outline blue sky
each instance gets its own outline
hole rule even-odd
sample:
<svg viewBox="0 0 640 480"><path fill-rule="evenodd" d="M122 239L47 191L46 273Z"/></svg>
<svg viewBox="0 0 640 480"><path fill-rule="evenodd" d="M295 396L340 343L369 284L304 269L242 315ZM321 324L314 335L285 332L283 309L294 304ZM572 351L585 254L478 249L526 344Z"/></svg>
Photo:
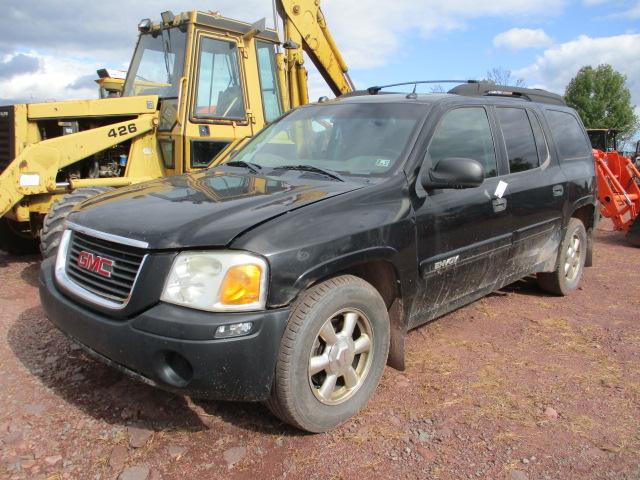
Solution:
<svg viewBox="0 0 640 480"><path fill-rule="evenodd" d="M501 67L524 79L528 86L545 88L561 93L580 67L608 62L628 76L634 102L640 105L640 0L493 0L489 3L472 0L398 0L383 3L378 0L323 0L322 5L331 29L350 66L351 74L358 87L409 80L441 78L483 78L491 67ZM226 16L252 22L263 16L271 17L271 0L168 0L112 1L107 9L101 3L78 0L23 0L4 6L5 20L0 31L0 103L57 100L95 97L96 90L92 82L97 68L105 66L126 70L137 35L136 24L143 17L159 18L159 11L215 10ZM313 72L310 80L312 98L328 92L321 79Z"/></svg>

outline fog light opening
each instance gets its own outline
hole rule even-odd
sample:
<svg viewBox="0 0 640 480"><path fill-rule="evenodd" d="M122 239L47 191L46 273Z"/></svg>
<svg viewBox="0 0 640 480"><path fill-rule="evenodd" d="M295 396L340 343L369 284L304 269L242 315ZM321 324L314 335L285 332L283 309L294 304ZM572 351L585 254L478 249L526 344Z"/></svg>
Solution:
<svg viewBox="0 0 640 480"><path fill-rule="evenodd" d="M193 368L189 362L181 355L175 352L167 352L164 357L164 364L161 369L160 374L161 378L168 384L175 387L182 388L186 387L191 381L193 377Z"/></svg>
<svg viewBox="0 0 640 480"><path fill-rule="evenodd" d="M253 322L244 322L240 323L226 325L222 325L217 328L215 335L216 338L229 338L243 336L247 335L252 332L253 326Z"/></svg>

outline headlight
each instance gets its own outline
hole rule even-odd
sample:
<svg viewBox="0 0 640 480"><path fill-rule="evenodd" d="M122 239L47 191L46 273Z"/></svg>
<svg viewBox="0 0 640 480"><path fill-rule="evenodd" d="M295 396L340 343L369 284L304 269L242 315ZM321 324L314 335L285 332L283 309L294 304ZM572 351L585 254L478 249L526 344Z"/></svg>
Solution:
<svg viewBox="0 0 640 480"><path fill-rule="evenodd" d="M177 257L173 264L161 297L162 301L196 309L211 311L247 311L265 309L268 277L268 265L264 259L247 253L227 251L225 252L184 252Z"/></svg>

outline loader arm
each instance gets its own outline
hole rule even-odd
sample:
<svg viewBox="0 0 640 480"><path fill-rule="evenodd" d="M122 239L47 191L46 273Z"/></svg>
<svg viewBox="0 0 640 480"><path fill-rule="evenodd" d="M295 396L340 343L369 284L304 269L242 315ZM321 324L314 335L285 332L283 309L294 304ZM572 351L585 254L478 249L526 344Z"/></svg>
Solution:
<svg viewBox="0 0 640 480"><path fill-rule="evenodd" d="M286 73L288 88L288 95L291 109L308 103L307 71L304 66L304 59L303 52L308 55L335 95L338 96L354 91L354 86L348 73L348 68L329 30L318 0L276 0L276 8L283 21L286 53Z"/></svg>
<svg viewBox="0 0 640 480"><path fill-rule="evenodd" d="M158 123L158 112L139 115L133 119L43 141L27 146L0 176L0 217L6 214L25 196L49 193L57 190L56 177L59 170L118 144L144 135L155 130Z"/></svg>

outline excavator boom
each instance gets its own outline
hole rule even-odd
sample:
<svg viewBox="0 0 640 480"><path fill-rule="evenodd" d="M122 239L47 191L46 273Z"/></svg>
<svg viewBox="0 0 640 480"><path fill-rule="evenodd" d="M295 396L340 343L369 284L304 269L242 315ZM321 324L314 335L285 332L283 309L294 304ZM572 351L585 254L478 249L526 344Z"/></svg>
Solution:
<svg viewBox="0 0 640 480"><path fill-rule="evenodd" d="M288 95L291 108L308 103L307 78L307 72L304 66L304 59L303 52L307 54L336 96L354 91L354 85L349 75L346 63L336 44L330 31L318 0L276 0L276 8L283 22L285 39L283 46L286 51L286 74L288 86Z"/></svg>

